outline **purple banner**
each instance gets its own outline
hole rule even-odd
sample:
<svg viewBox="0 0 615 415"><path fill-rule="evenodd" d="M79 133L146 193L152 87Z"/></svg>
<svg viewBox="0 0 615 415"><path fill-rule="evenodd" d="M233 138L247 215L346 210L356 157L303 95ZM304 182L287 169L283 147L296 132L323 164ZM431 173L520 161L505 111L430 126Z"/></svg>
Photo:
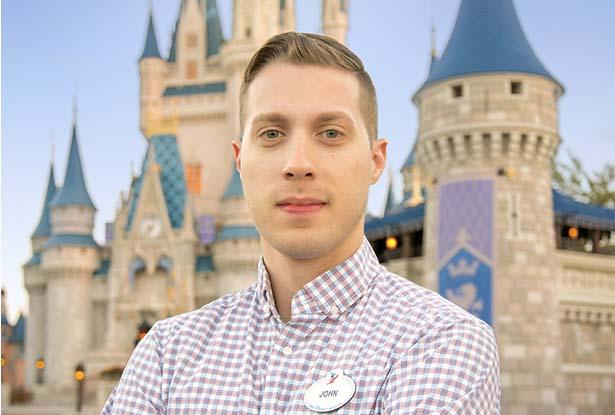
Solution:
<svg viewBox="0 0 615 415"><path fill-rule="evenodd" d="M439 188L438 235L438 292L444 297L490 324L492 324L493 272L493 263L494 197L492 180L468 180L444 184Z"/></svg>

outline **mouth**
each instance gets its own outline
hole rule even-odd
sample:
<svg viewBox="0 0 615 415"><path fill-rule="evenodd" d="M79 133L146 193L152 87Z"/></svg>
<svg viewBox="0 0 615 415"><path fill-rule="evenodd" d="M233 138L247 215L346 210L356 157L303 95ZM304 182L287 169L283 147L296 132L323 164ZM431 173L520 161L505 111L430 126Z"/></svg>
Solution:
<svg viewBox="0 0 615 415"><path fill-rule="evenodd" d="M276 206L282 210L287 213L294 214L307 214L314 213L319 211L325 207L327 203L319 199L315 198L287 198L277 203Z"/></svg>

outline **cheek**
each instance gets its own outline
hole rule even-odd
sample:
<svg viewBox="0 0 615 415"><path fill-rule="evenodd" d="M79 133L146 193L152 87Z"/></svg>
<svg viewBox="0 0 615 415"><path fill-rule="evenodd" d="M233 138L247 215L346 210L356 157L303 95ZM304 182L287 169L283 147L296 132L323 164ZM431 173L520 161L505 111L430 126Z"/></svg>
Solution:
<svg viewBox="0 0 615 415"><path fill-rule="evenodd" d="M333 181L338 188L338 193L350 202L365 198L369 190L371 176L370 165L370 159L363 157L354 157L346 160L337 160L333 164L334 168L333 173Z"/></svg>

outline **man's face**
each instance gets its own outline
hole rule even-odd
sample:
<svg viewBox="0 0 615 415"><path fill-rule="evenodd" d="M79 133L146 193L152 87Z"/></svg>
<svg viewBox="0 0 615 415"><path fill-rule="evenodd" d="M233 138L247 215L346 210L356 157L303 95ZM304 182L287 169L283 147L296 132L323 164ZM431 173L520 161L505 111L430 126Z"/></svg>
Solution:
<svg viewBox="0 0 615 415"><path fill-rule="evenodd" d="M277 62L264 67L250 85L246 98L244 132L241 143L233 142L237 165L241 175L246 203L258 230L267 243L286 256L297 259L311 259L327 254L351 237L363 234L364 214L370 185L378 180L385 164L387 143L384 139L370 142L360 110L360 85L353 74L334 68Z"/></svg>

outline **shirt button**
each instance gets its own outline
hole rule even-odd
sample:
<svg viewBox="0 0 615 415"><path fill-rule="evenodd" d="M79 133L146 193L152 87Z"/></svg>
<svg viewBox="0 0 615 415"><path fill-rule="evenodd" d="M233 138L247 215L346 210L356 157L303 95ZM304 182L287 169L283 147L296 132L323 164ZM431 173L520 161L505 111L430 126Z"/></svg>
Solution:
<svg viewBox="0 0 615 415"><path fill-rule="evenodd" d="M263 311L265 315L265 317L268 317L270 313L270 309L268 304L264 304L263 307Z"/></svg>
<svg viewBox="0 0 615 415"><path fill-rule="evenodd" d="M288 355L292 354L292 348L288 346L286 346L283 350L283 354L287 356L290 356Z"/></svg>
<svg viewBox="0 0 615 415"><path fill-rule="evenodd" d="M339 308L337 306L333 305L330 309L330 313L335 316L340 312Z"/></svg>

